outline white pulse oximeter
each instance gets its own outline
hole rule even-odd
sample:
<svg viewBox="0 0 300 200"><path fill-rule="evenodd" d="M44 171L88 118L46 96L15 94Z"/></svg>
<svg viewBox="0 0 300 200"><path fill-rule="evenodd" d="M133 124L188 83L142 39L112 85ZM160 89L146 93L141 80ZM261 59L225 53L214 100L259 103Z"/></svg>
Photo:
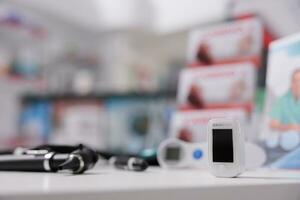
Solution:
<svg viewBox="0 0 300 200"><path fill-rule="evenodd" d="M208 164L210 172L217 177L236 177L245 170L245 141L244 135L240 128L238 121L232 119L222 118L218 118L209 120L207 129L208 147Z"/></svg>

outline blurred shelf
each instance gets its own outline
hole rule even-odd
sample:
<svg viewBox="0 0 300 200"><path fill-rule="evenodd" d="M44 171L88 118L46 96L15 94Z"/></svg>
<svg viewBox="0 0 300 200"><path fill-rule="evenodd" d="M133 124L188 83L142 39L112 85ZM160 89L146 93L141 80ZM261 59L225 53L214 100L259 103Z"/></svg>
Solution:
<svg viewBox="0 0 300 200"><path fill-rule="evenodd" d="M71 93L57 94L53 93L45 94L31 94L29 93L24 95L21 100L23 104L36 101L47 101L68 100L70 101L75 100L101 100L116 99L120 99L124 100L129 99L159 99L164 98L171 99L175 99L176 95L176 91L159 91L157 92L139 92L117 93L108 93L94 94L82 95Z"/></svg>

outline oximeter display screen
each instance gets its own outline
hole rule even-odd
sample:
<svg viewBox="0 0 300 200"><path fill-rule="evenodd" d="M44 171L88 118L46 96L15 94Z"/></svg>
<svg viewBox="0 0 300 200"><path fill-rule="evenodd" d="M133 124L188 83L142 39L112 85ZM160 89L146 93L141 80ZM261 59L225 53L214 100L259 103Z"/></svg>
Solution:
<svg viewBox="0 0 300 200"><path fill-rule="evenodd" d="M213 145L212 143L213 151L213 162L233 162L233 142L232 129L213 129Z"/></svg>
<svg viewBox="0 0 300 200"><path fill-rule="evenodd" d="M178 147L168 147L166 150L165 159L171 161L176 161L180 159L180 148Z"/></svg>

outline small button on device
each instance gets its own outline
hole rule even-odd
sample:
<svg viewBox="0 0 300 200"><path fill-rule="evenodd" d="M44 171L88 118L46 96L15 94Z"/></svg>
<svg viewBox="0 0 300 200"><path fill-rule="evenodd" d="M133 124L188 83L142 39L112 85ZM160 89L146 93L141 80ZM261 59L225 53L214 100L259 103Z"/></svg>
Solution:
<svg viewBox="0 0 300 200"><path fill-rule="evenodd" d="M195 151L194 149L193 155L194 159L198 160L202 157L203 153L201 149L196 149Z"/></svg>

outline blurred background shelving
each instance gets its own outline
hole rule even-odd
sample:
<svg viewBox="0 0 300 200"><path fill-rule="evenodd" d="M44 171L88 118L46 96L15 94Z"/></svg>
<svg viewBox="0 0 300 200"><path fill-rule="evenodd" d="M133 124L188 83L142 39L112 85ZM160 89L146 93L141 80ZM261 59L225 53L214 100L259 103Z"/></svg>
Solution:
<svg viewBox="0 0 300 200"><path fill-rule="evenodd" d="M0 116L0 148L13 147L19 145L32 145L44 142L67 142L74 143L82 141L98 148L118 149L134 153L157 145L167 134L170 116L176 107L176 95L178 74L186 64L186 54L187 34L192 28L209 26L230 20L241 15L253 14L261 18L268 30L275 38L285 36L300 30L299 18L300 4L298 0L261 1L257 0L248 1L238 0L180 0L175 2L171 0L92 0L88 1L76 0L53 1L49 0L0 0ZM265 62L261 70L266 70Z"/></svg>

